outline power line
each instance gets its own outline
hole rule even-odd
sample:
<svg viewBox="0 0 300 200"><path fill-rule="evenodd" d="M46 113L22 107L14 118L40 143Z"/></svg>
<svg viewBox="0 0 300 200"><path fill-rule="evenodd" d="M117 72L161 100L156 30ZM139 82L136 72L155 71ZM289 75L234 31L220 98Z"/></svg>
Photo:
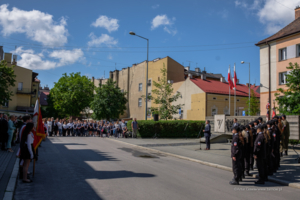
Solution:
<svg viewBox="0 0 300 200"><path fill-rule="evenodd" d="M276 0L273 1L278 2L276 3L280 4L285 7L292 10L295 10L281 3Z"/></svg>

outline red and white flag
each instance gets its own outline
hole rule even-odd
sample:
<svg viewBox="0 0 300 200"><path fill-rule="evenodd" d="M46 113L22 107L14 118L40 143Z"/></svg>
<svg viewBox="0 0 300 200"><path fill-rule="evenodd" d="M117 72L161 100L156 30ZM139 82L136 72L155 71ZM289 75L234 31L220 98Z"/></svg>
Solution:
<svg viewBox="0 0 300 200"><path fill-rule="evenodd" d="M229 86L231 90L233 89L233 85L231 77L230 67L229 65L228 72L228 80Z"/></svg>
<svg viewBox="0 0 300 200"><path fill-rule="evenodd" d="M236 88L237 79L236 70L236 66L234 64L234 88Z"/></svg>
<svg viewBox="0 0 300 200"><path fill-rule="evenodd" d="M34 127L35 127L33 132L34 136L34 140L33 144L34 150L36 150L38 146L39 146L41 142L46 136L44 129L43 123L42 120L41 109L39 105L39 100L37 100L36 103L34 111L33 119Z"/></svg>

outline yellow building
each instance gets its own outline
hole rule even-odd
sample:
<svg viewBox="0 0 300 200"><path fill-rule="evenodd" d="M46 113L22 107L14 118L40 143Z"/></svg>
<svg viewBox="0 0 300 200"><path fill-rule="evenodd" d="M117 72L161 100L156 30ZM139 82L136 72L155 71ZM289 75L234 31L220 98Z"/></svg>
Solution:
<svg viewBox="0 0 300 200"><path fill-rule="evenodd" d="M180 82L173 84L174 92L181 92L181 97L172 105L184 104L181 108L181 114L177 114L173 116L175 119L196 120L205 120L205 116L212 116L217 114L221 114L241 116L247 108L246 102L248 98L248 91L249 89L247 85L237 84L236 97L236 107L234 110L234 92L235 91L231 90L230 104L230 111L229 108L229 85L221 75L219 81L215 78L207 79L204 70L199 78L195 78L190 74L185 81ZM256 91L258 86L255 85L250 88ZM259 93L255 92L256 97L259 98Z"/></svg>
<svg viewBox="0 0 300 200"><path fill-rule="evenodd" d="M39 93L39 80L36 78L38 74L29 69L18 66L16 60L16 55L12 62L12 53L4 53L4 60L7 62L7 66L10 67L14 66L14 73L16 76L15 81L15 86L9 88L13 93L11 100L7 102L4 106L0 106L0 112L6 112L14 114L20 115L28 113L28 114L32 114L34 109L35 101L38 97Z"/></svg>

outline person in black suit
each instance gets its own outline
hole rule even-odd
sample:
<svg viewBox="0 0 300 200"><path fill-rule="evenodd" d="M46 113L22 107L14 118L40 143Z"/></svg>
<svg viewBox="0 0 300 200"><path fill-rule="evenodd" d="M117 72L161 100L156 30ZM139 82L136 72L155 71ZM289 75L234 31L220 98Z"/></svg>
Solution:
<svg viewBox="0 0 300 200"><path fill-rule="evenodd" d="M5 151L6 149L6 145L8 138L8 122L7 117L8 116L4 115L0 122L1 126L0 124L0 134L2 146L1 145L1 150Z"/></svg>
<svg viewBox="0 0 300 200"><path fill-rule="evenodd" d="M205 138L206 144L206 149L204 150L210 150L210 142L211 130L210 121L208 120L206 120L206 125L204 130L203 130Z"/></svg>

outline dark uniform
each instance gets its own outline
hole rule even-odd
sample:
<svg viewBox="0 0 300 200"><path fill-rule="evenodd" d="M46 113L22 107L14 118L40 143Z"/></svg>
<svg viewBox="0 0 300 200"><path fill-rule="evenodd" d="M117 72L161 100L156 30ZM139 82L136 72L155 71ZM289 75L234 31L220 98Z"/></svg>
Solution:
<svg viewBox="0 0 300 200"><path fill-rule="evenodd" d="M265 178L263 162L264 162L265 154L265 147L264 136L262 132L258 133L258 134L254 143L254 150L253 154L258 157L256 158L257 166L259 174L259 180L256 182L254 183L259 184L264 184L264 178Z"/></svg>
<svg viewBox="0 0 300 200"><path fill-rule="evenodd" d="M240 145L238 133L235 133L233 136L231 147L231 158L235 157L236 158L235 162L232 158L232 168L234 176L233 180L229 183L232 185L238 185L239 183L239 178L241 173L240 172L240 164L239 164L241 157L241 147ZM234 128L236 128L235 126Z"/></svg>
<svg viewBox="0 0 300 200"><path fill-rule="evenodd" d="M210 140L211 132L211 128L210 124L206 124L204 131L205 140L206 144L206 150L209 150L210 148Z"/></svg>
<svg viewBox="0 0 300 200"><path fill-rule="evenodd" d="M270 134L271 139L270 140L270 148L269 152L268 169L268 175L273 175L275 163L275 154L276 138L276 134L273 130L272 128L273 122L270 122L270 128L268 128L268 130Z"/></svg>

